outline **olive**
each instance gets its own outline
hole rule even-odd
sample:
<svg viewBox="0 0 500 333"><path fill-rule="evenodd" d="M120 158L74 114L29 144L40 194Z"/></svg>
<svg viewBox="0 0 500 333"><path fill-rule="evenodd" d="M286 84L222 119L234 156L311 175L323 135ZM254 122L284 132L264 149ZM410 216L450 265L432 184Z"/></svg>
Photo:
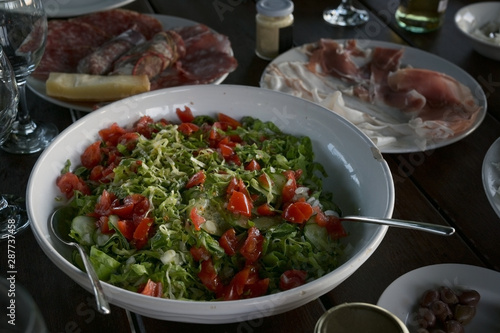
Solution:
<svg viewBox="0 0 500 333"><path fill-rule="evenodd" d="M443 286L439 288L440 299L447 304L455 304L459 302L458 297L454 291L447 287Z"/></svg>
<svg viewBox="0 0 500 333"><path fill-rule="evenodd" d="M462 304L469 305L473 305L473 306L477 305L480 299L480 294L475 290L464 290L459 296L459 302Z"/></svg>
<svg viewBox="0 0 500 333"><path fill-rule="evenodd" d="M422 296L420 303L420 305L424 307L428 307L435 301L439 299L439 293L438 291L434 289L430 289L430 290L425 291Z"/></svg>
<svg viewBox="0 0 500 333"><path fill-rule="evenodd" d="M420 328L418 329L417 329L416 333L428 333L430 332L426 329L424 328Z"/></svg>
<svg viewBox="0 0 500 333"><path fill-rule="evenodd" d="M448 305L445 302L441 301L435 301L435 302L431 304L430 309L434 314L439 321L444 322L452 316L452 314L451 310Z"/></svg>
<svg viewBox="0 0 500 333"><path fill-rule="evenodd" d="M471 305L467 305L457 304L454 310L454 319L459 322L463 325L467 325L474 317L476 313L476 307Z"/></svg>
<svg viewBox="0 0 500 333"><path fill-rule="evenodd" d="M462 325L457 321L455 320L450 320L445 323L446 331L448 333L464 333L464 329Z"/></svg>
<svg viewBox="0 0 500 333"><path fill-rule="evenodd" d="M418 311L418 319L419 326L423 328L432 327L435 325L436 321L436 317L435 315L429 308L425 307L420 307Z"/></svg>

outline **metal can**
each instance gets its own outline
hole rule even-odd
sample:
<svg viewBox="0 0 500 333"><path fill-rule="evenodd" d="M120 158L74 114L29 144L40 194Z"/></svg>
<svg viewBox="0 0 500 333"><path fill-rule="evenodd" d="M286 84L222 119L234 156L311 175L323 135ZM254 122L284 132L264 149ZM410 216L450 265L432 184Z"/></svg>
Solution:
<svg viewBox="0 0 500 333"><path fill-rule="evenodd" d="M293 24L294 20L293 13L294 5L292 1L286 0L259 0L256 6L257 11L256 20L256 54L263 59L270 60L274 58L283 52L291 48L293 44Z"/></svg>
<svg viewBox="0 0 500 333"><path fill-rule="evenodd" d="M335 306L323 314L316 324L314 333L345 333L360 332L383 333L409 333L408 329L400 319L385 309L375 305L367 303L353 302L355 303L346 303Z"/></svg>

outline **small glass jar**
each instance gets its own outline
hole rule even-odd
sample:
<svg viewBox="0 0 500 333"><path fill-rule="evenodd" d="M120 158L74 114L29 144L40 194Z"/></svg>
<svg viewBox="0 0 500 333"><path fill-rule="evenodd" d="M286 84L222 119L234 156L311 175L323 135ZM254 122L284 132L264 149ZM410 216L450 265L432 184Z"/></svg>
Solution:
<svg viewBox="0 0 500 333"><path fill-rule="evenodd" d="M401 0L396 12L395 17L398 24L401 27L412 32L419 33L424 33L436 30L436 29L440 28L443 23L447 6L448 0Z"/></svg>
<svg viewBox="0 0 500 333"><path fill-rule="evenodd" d="M260 57L267 60L271 60L283 52L291 48L293 44L293 25L294 19L293 14L294 5L292 1L286 0L259 0L256 6L257 11L256 20L256 54Z"/></svg>

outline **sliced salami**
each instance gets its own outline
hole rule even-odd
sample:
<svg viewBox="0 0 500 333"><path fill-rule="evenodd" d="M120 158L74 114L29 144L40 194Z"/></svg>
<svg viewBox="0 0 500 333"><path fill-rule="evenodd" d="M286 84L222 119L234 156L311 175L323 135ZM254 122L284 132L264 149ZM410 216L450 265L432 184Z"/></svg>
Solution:
<svg viewBox="0 0 500 333"><path fill-rule="evenodd" d="M97 27L111 36L116 36L134 27L138 31L146 37L146 39L150 39L157 33L163 30L163 27L160 21L153 17L126 9L114 9L112 10L102 11L89 14L69 20L71 21L84 22Z"/></svg>
<svg viewBox="0 0 500 333"><path fill-rule="evenodd" d="M98 47L108 40L109 36L101 30L91 25L81 22L71 22L63 20L51 20L48 24L48 31L45 51L40 63L33 74L33 76L41 80L46 80L50 72L76 72L76 70L79 60L91 53Z"/></svg>
<svg viewBox="0 0 500 333"><path fill-rule="evenodd" d="M180 58L185 55L185 50L182 38L175 31L165 31L158 33L150 40L131 49L116 61L114 65L114 69L111 74L140 75L146 74L151 79L167 68L171 66Z"/></svg>
<svg viewBox="0 0 500 333"><path fill-rule="evenodd" d="M111 71L116 60L125 53L135 46L142 43L146 40L142 34L134 29L130 29L112 39L101 46L93 52L79 61L77 69L79 73L82 73L96 75L104 75Z"/></svg>
<svg viewBox="0 0 500 333"><path fill-rule="evenodd" d="M152 89L156 89L170 87L175 85L192 84L205 84L214 82L223 75L233 71L238 65L236 59L233 57L229 39L225 36L214 32L204 25L200 24L198 25L185 27L174 30L184 39L186 51L186 55L177 61L175 69L170 70L166 73L161 73L152 83Z"/></svg>

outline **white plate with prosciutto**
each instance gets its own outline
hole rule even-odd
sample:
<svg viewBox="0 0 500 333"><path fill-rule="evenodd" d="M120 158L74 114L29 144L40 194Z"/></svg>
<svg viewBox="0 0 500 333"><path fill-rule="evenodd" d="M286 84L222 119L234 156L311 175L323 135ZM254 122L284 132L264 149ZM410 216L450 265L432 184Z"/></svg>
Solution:
<svg viewBox="0 0 500 333"><path fill-rule="evenodd" d="M490 146L484 158L482 168L482 176L483 184L485 191L487 197L492 207L498 216L500 217L500 137Z"/></svg>
<svg viewBox="0 0 500 333"><path fill-rule="evenodd" d="M220 84L237 66L229 39L206 26L190 20L171 16L142 14L133 11L121 9L114 9L107 11L97 12L66 20L50 20L45 52L39 65L27 81L30 89L39 96L55 104L72 109L89 112L109 102L146 91L183 85L206 84ZM132 87L119 98L104 100L92 96L82 84L91 85L96 82L102 85L102 77L115 78L122 75L147 76L147 87ZM48 90L49 85L58 84L56 93L70 86L67 75L71 75L72 84L81 84L80 94L72 95L56 94ZM65 74L55 79L50 77L56 74ZM109 84L102 89L110 88Z"/></svg>
<svg viewBox="0 0 500 333"><path fill-rule="evenodd" d="M78 0L62 1L44 0L43 2L46 13L49 18L64 17L68 17L87 14L92 12L106 10L120 7L133 2L134 0Z"/></svg>
<svg viewBox="0 0 500 333"><path fill-rule="evenodd" d="M285 92L320 104L348 119L364 132L377 146L384 153L403 153L416 152L434 149L456 142L473 132L481 123L486 113L487 103L485 95L479 84L467 73L457 66L437 56L415 48L387 42L368 40L337 40L323 39L317 42L294 48L279 56L270 63L262 74L260 86L268 89Z"/></svg>
<svg viewBox="0 0 500 333"><path fill-rule="evenodd" d="M427 266L416 269L401 276L389 285L379 299L377 305L381 306L394 314L405 323L411 332L416 330L420 322L422 312L418 306L424 306L424 293L428 290L438 290L443 287L450 289L459 296L459 304L463 304L466 298L462 296L464 291L476 291L479 295L479 301L475 306L475 314L468 320L463 321L464 332L500 332L500 322L497 317L500 312L500 293L498 293L498 287L500 283L500 272L481 267L471 265L447 263ZM453 315L457 321L458 312L456 308ZM436 323L440 319L436 315Z"/></svg>

